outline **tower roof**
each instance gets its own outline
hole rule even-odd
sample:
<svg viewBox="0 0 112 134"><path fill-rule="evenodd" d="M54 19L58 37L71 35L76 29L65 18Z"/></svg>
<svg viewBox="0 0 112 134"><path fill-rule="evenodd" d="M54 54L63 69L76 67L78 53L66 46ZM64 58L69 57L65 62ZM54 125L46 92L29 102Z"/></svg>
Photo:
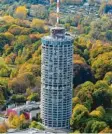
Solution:
<svg viewBox="0 0 112 134"><path fill-rule="evenodd" d="M63 38L65 35L65 28L61 27L54 27L52 28L51 29L51 33L52 37L57 38Z"/></svg>

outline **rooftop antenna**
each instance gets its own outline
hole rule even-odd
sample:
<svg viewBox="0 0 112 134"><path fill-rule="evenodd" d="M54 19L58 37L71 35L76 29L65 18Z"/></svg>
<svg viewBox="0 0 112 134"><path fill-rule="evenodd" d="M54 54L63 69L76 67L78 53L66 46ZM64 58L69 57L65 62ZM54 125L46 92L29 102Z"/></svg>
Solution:
<svg viewBox="0 0 112 134"><path fill-rule="evenodd" d="M59 10L60 4L60 0L57 0L57 26L59 23L59 14L60 8Z"/></svg>

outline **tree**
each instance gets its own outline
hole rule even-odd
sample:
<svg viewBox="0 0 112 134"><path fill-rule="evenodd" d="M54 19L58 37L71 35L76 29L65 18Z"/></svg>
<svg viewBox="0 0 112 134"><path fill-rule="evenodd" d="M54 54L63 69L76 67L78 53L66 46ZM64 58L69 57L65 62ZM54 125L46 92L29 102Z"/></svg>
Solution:
<svg viewBox="0 0 112 134"><path fill-rule="evenodd" d="M92 70L94 71L95 77L97 80L103 79L106 73L107 72L112 71L112 63L111 62L112 52L106 52L102 54L97 57L92 63Z"/></svg>
<svg viewBox="0 0 112 134"><path fill-rule="evenodd" d="M88 117L89 113L89 112L87 108L83 105L79 104L78 104L74 107L73 111L70 123L71 123L71 126L73 130L76 130L80 128L80 129L84 128L84 124L85 126L84 121L85 123Z"/></svg>
<svg viewBox="0 0 112 134"><path fill-rule="evenodd" d="M7 16L3 16L3 20L6 22L11 24L15 23L15 19L11 16L9 15L5 15Z"/></svg>
<svg viewBox="0 0 112 134"><path fill-rule="evenodd" d="M23 122L20 126L20 130L28 129L30 125L30 123L28 122Z"/></svg>
<svg viewBox="0 0 112 134"><path fill-rule="evenodd" d="M80 84L85 82L86 81L94 81L94 78L93 73L90 67L91 66L89 66L86 64L75 63L73 67L73 81L74 87L75 87Z"/></svg>
<svg viewBox="0 0 112 134"><path fill-rule="evenodd" d="M6 37L10 42L11 43L14 39L14 35L9 32L5 32L5 34L4 34Z"/></svg>
<svg viewBox="0 0 112 134"><path fill-rule="evenodd" d="M80 4L78 5L83 4L83 1L81 0L66 0L66 3L69 4Z"/></svg>
<svg viewBox="0 0 112 134"><path fill-rule="evenodd" d="M88 108L88 110L91 110L93 103L93 99L92 95L94 91L95 86L94 85L93 83L88 81L89 82L84 82L86 83L79 85L81 86L76 87L75 90L74 95L80 99L81 104L82 104Z"/></svg>
<svg viewBox="0 0 112 134"><path fill-rule="evenodd" d="M13 95L11 99L14 103L25 103L26 101L26 99L24 95Z"/></svg>
<svg viewBox="0 0 112 134"><path fill-rule="evenodd" d="M5 98L2 90L1 89L1 85L0 87L0 105L3 105L5 101Z"/></svg>
<svg viewBox="0 0 112 134"><path fill-rule="evenodd" d="M23 114L21 114L19 118L20 118L21 125L22 124L24 123L26 119L25 120L25 115Z"/></svg>
<svg viewBox="0 0 112 134"><path fill-rule="evenodd" d="M104 45L98 41L97 42L97 46L94 46L96 47L90 50L90 54L91 64L95 59L96 61L95 57L96 59L100 54L104 54L106 52L111 52L112 50L112 46L109 45L107 46ZM99 44L101 45L98 45Z"/></svg>
<svg viewBox="0 0 112 134"><path fill-rule="evenodd" d="M90 114L91 117L99 119L103 119L105 114L105 111L103 107L101 106L97 108L95 109L97 110L93 110Z"/></svg>
<svg viewBox="0 0 112 134"><path fill-rule="evenodd" d="M25 93L27 88L30 87L35 87L36 85L36 78L32 73L28 72L22 74L20 74L15 78L14 78L8 82L8 86L10 90L11 89L13 92L13 93L17 94L15 93Z"/></svg>
<svg viewBox="0 0 112 134"><path fill-rule="evenodd" d="M34 76L40 76L40 70L41 70L39 65L35 64L26 63L22 64L22 65L19 70L19 74L21 74L25 72L29 72L33 73Z"/></svg>
<svg viewBox="0 0 112 134"><path fill-rule="evenodd" d="M95 4L95 0L88 0L88 1L90 5L94 5Z"/></svg>
<svg viewBox="0 0 112 134"><path fill-rule="evenodd" d="M95 108L99 106L104 106L102 107L107 108L111 107L112 101L111 103L112 97L112 91L111 87L109 87L107 83L104 81L98 81L95 85L95 89L93 95L93 108Z"/></svg>
<svg viewBox="0 0 112 134"><path fill-rule="evenodd" d="M31 128L36 128L40 130L44 130L44 127L42 125L35 121L32 121L30 127Z"/></svg>
<svg viewBox="0 0 112 134"><path fill-rule="evenodd" d="M12 120L11 123L15 128L19 128L21 124L20 120L18 115L15 115Z"/></svg>
<svg viewBox="0 0 112 134"><path fill-rule="evenodd" d="M106 16L102 16L102 18L96 21L92 21L90 25L91 27L91 31L90 29L89 35L93 38L99 40L103 40L103 41L107 40L106 35L106 31L110 30L111 28L111 22L109 17L105 15ZM110 36L111 38L111 35Z"/></svg>
<svg viewBox="0 0 112 134"><path fill-rule="evenodd" d="M26 18L27 12L27 10L25 6L20 6L16 8L15 14L17 18L22 19L22 20Z"/></svg>
<svg viewBox="0 0 112 134"><path fill-rule="evenodd" d="M112 41L112 30L108 30L106 33L106 38L110 41Z"/></svg>
<svg viewBox="0 0 112 134"><path fill-rule="evenodd" d="M50 13L49 16L49 20L50 24L55 25L56 24L56 20L57 14L55 13Z"/></svg>
<svg viewBox="0 0 112 134"><path fill-rule="evenodd" d="M9 32L14 35L20 35L21 32L23 28L17 25L14 24L10 26L8 30L8 32Z"/></svg>
<svg viewBox="0 0 112 134"><path fill-rule="evenodd" d="M44 32L44 28L45 22L43 20L37 19L33 19L31 25L32 28L37 30L37 31L41 33Z"/></svg>
<svg viewBox="0 0 112 134"><path fill-rule="evenodd" d="M72 97L72 107L73 109L76 105L81 103L79 98L78 97L74 97L73 99Z"/></svg>
<svg viewBox="0 0 112 134"><path fill-rule="evenodd" d="M31 5L30 14L32 16L37 18L44 19L48 17L48 11L44 5L43 5L37 4L39 5Z"/></svg>
<svg viewBox="0 0 112 134"><path fill-rule="evenodd" d="M73 57L73 63L76 64L86 64L86 63L85 59L78 54L74 54Z"/></svg>
<svg viewBox="0 0 112 134"><path fill-rule="evenodd" d="M93 120L89 120L91 121L88 121L86 126L84 130L85 133L98 133L107 127L107 124L105 122L101 121Z"/></svg>
<svg viewBox="0 0 112 134"><path fill-rule="evenodd" d="M68 32L70 29L70 23L67 23L64 25Z"/></svg>
<svg viewBox="0 0 112 134"><path fill-rule="evenodd" d="M7 129L5 125L4 124L0 124L0 133L6 133L7 131Z"/></svg>
<svg viewBox="0 0 112 134"><path fill-rule="evenodd" d="M3 48L7 43L8 45L9 41L5 35L4 34L0 34L0 54L3 50Z"/></svg>
<svg viewBox="0 0 112 134"><path fill-rule="evenodd" d="M92 110L91 109L93 103L93 99L91 94L92 93L88 91L86 92L82 90L83 91L79 91L76 96L79 98L80 98L81 104L82 104L88 108L88 110Z"/></svg>
<svg viewBox="0 0 112 134"><path fill-rule="evenodd" d="M104 128L101 132L100 130L99 134L108 133L112 133L112 129L108 127Z"/></svg>
<svg viewBox="0 0 112 134"><path fill-rule="evenodd" d="M37 101L35 102L39 101L39 94L37 93L32 93L30 96L29 95L27 99L30 101Z"/></svg>
<svg viewBox="0 0 112 134"><path fill-rule="evenodd" d="M110 86L112 83L112 72L107 72L104 78L104 79Z"/></svg>
<svg viewBox="0 0 112 134"><path fill-rule="evenodd" d="M7 67L9 66L4 65L0 65L0 76L3 77L9 77L11 72L11 70Z"/></svg>
<svg viewBox="0 0 112 134"><path fill-rule="evenodd" d="M104 3L103 1L101 5L100 4L99 13L100 15L104 13L106 5L105 1Z"/></svg>
<svg viewBox="0 0 112 134"><path fill-rule="evenodd" d="M18 37L16 41L17 44L20 44L23 45L21 44L25 45L23 46L31 44L31 38L30 40L29 36L25 35L22 35L18 36Z"/></svg>

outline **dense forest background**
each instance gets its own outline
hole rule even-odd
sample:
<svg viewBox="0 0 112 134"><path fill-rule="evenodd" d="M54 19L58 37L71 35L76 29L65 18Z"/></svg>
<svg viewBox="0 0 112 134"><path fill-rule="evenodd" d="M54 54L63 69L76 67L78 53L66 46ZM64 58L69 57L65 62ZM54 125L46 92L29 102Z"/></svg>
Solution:
<svg viewBox="0 0 112 134"><path fill-rule="evenodd" d="M60 12L60 24L65 27L67 31L74 35L74 45L73 76L73 82L74 86L73 91L73 112L71 120L71 128L74 132L97 133L112 133L112 29L112 22L110 14L106 14L108 8L110 8L111 4L105 2L101 4L98 4L96 8L98 17L94 20L93 16L94 12L87 17L80 14L63 17L65 15ZM40 99L41 81L40 83L41 75L41 38L44 36L49 34L49 27L53 26L56 22L56 14L54 10L56 5L55 1L50 1L51 5L47 0L43 2L38 0L2 0L0 3L0 107L3 111L7 105L13 103L17 103L17 104L26 102L27 100L34 101L39 101ZM61 4L62 6L64 5L67 9L68 3L71 4L79 5L84 3L86 1L71 1L63 0ZM90 7L94 6L94 2L90 0Z"/></svg>

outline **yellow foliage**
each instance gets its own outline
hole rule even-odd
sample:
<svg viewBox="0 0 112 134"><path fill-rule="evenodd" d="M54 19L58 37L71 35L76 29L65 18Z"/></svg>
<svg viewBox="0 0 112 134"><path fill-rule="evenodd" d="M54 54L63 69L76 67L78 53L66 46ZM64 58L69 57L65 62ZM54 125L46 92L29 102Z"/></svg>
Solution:
<svg viewBox="0 0 112 134"><path fill-rule="evenodd" d="M19 116L15 115L12 121L11 122L12 125L16 127L15 128L19 127L21 123L20 124L20 120Z"/></svg>
<svg viewBox="0 0 112 134"><path fill-rule="evenodd" d="M97 110L93 110L90 114L90 116L98 118L103 118L104 113L102 111L95 109Z"/></svg>
<svg viewBox="0 0 112 134"><path fill-rule="evenodd" d="M25 18L27 14L27 10L25 6L19 6L18 8L17 6L15 13L18 18L23 19Z"/></svg>
<svg viewBox="0 0 112 134"><path fill-rule="evenodd" d="M17 115L16 115L13 113L11 113L8 118L8 119L7 123L10 128L18 128L20 126L21 122L22 118L23 120L23 115L21 118ZM21 120L20 121L20 119L21 119Z"/></svg>
<svg viewBox="0 0 112 134"><path fill-rule="evenodd" d="M78 97L74 97L72 100L72 102L78 103L79 101L80 103L80 99Z"/></svg>
<svg viewBox="0 0 112 134"><path fill-rule="evenodd" d="M74 54L73 57L73 63L77 63L81 64L86 63L84 59L84 58L77 54Z"/></svg>
<svg viewBox="0 0 112 134"><path fill-rule="evenodd" d="M0 133L6 133L7 131L7 129L5 125L4 124L0 124Z"/></svg>
<svg viewBox="0 0 112 134"><path fill-rule="evenodd" d="M4 33L5 35L9 40L13 40L14 39L14 35L9 32L6 32Z"/></svg>
<svg viewBox="0 0 112 134"><path fill-rule="evenodd" d="M96 40L92 47L92 49L97 47L101 47L103 44L103 42L99 40Z"/></svg>
<svg viewBox="0 0 112 134"><path fill-rule="evenodd" d="M90 115L94 117L101 117L101 112L96 110L95 112L95 110L91 112Z"/></svg>
<svg viewBox="0 0 112 134"><path fill-rule="evenodd" d="M107 127L100 132L99 133L99 134L112 133L112 129L108 127Z"/></svg>
<svg viewBox="0 0 112 134"><path fill-rule="evenodd" d="M3 16L3 20L8 23L14 23L15 21L15 20L12 16L8 15L7 16Z"/></svg>
<svg viewBox="0 0 112 134"><path fill-rule="evenodd" d="M36 33L38 34L30 34L30 37L32 40L35 39L33 40L37 39L37 40L42 38L44 35L45 34ZM45 30L46 30L46 29L45 28Z"/></svg>
<svg viewBox="0 0 112 134"><path fill-rule="evenodd" d="M48 26L44 26L45 33L46 32L50 31L49 30Z"/></svg>
<svg viewBox="0 0 112 134"><path fill-rule="evenodd" d="M12 111L8 117L8 121L11 122L15 115Z"/></svg>
<svg viewBox="0 0 112 134"><path fill-rule="evenodd" d="M25 121L25 117L24 114L21 114L20 117L19 117L21 122L24 122Z"/></svg>
<svg viewBox="0 0 112 134"><path fill-rule="evenodd" d="M39 26L39 28L44 27L45 22L43 21L45 20L37 19L33 19L32 24L31 22L31 27L34 27L38 28Z"/></svg>
<svg viewBox="0 0 112 134"><path fill-rule="evenodd" d="M27 88L26 90L27 96L31 95L32 92L30 88Z"/></svg>
<svg viewBox="0 0 112 134"><path fill-rule="evenodd" d="M72 100L72 107L74 108L76 104L80 104L80 99L78 97L74 97Z"/></svg>

